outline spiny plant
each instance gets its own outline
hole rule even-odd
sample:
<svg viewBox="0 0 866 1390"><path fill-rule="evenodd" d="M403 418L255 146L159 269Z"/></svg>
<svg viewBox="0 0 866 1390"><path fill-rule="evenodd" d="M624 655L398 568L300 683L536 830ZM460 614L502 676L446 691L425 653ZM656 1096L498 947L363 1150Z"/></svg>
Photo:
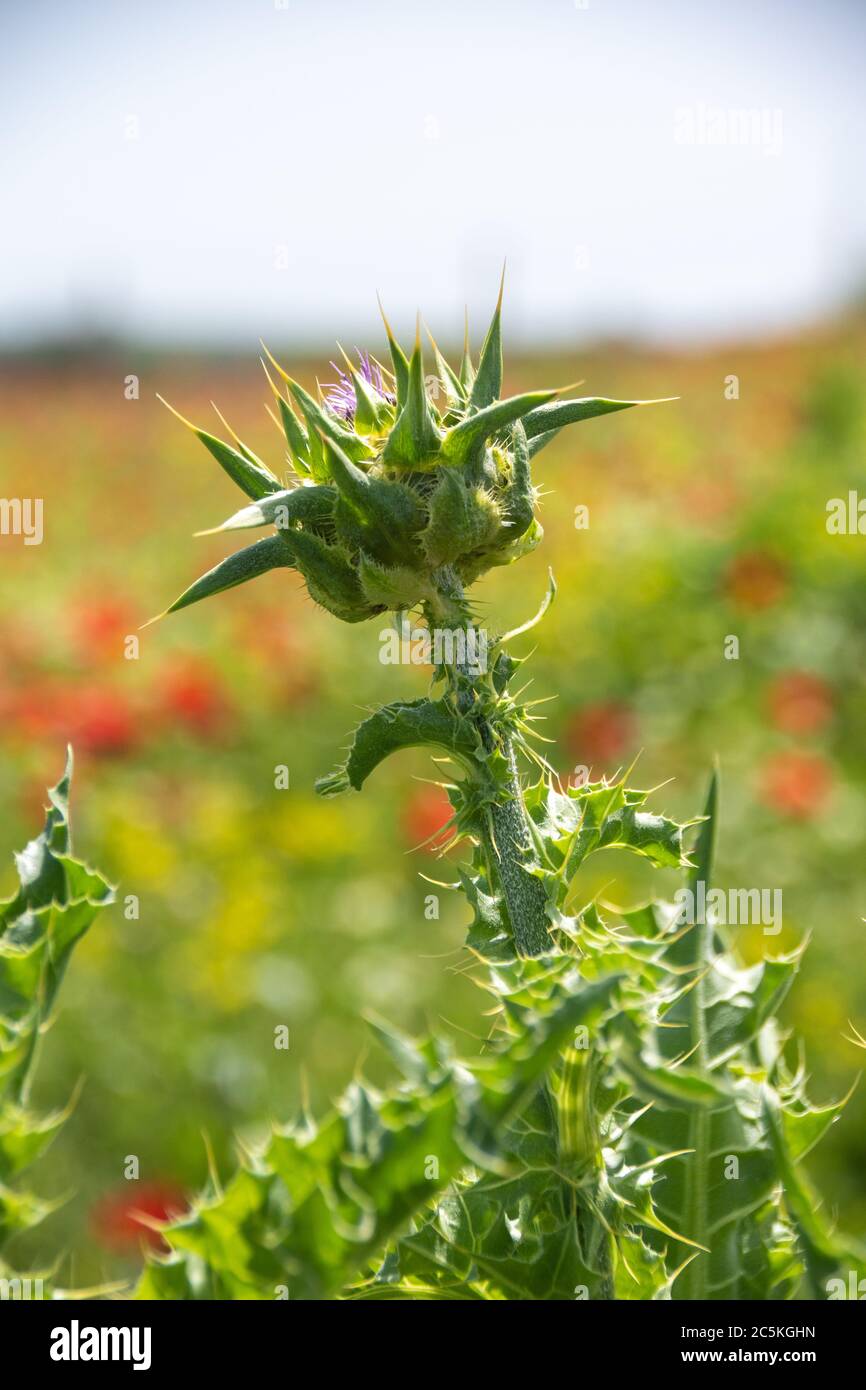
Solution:
<svg viewBox="0 0 866 1390"><path fill-rule="evenodd" d="M846 1297L852 1279L866 1276L866 1252L834 1231L803 1171L802 1160L839 1116L845 1101L815 1108L806 1098L804 1065L790 1069L775 1013L798 969L801 951L743 967L713 921L683 927L676 901L619 910L588 900L564 910L576 870L591 856L613 846L685 872L690 889L710 884L716 789L713 781L693 863L682 850L683 825L638 809L647 797L619 780L538 796L530 809L554 874L550 946L539 958L518 957L490 897L460 879L475 912L468 938L476 979L492 1004L493 1024L481 1061L459 1062L445 1038L414 1039L378 1022L370 1024L400 1073L400 1082L384 1093L357 1079L322 1122L304 1112L257 1147L242 1147L242 1164L223 1189L216 1173L187 1215L162 1230L171 1253L150 1256L138 1297L163 1299L276 1298L377 1300L758 1299Z"/></svg>
<svg viewBox="0 0 866 1390"><path fill-rule="evenodd" d="M299 571L313 600L344 622L358 622L385 613L419 612L433 633L444 628L462 637L474 617L466 589L492 567L513 563L542 539L530 461L560 430L573 423L647 403L590 397L556 402L556 390L533 391L502 399L502 289L476 366L466 343L459 371L452 370L434 343L437 375L426 378L419 330L408 359L385 321L392 366L390 372L363 353L356 367L347 356L338 381L317 400L272 360L286 390L279 390L269 374L284 434L288 487L235 435L231 444L188 425L252 502L215 529L221 532L270 526L275 533L233 554L195 582L166 611L171 613L279 567ZM381 759L400 748L424 744L445 752L465 774L461 789L454 789L456 829L480 834L491 883L502 900L517 950L531 956L544 949L548 939L547 905L518 774L517 752L531 754L531 715L507 689L517 665L504 648L523 628L492 641L489 668L475 676L465 659L466 643L456 643L457 660L438 662L436 674L442 697L387 704L358 728L346 765L317 784L323 796L359 788Z"/></svg>
<svg viewBox="0 0 866 1390"><path fill-rule="evenodd" d="M627 776L563 787L530 743L532 716L509 687L518 664L506 646L544 614L553 586L535 620L490 642L490 663L480 671L456 649L435 658L430 696L383 706L357 728L345 762L317 785L325 796L360 789L385 757L409 746L428 746L451 763L452 836L472 849L453 884L470 906L469 967L490 1001L493 1023L480 1061L459 1061L444 1038L416 1040L375 1024L402 1078L384 1094L358 1080L320 1124L305 1113L250 1151L224 1189L216 1173L186 1216L165 1228L170 1254L150 1256L138 1293L150 1298L571 1299L827 1297L832 1280L866 1268L861 1251L831 1232L800 1163L845 1104L815 1108L806 1100L803 1065L792 1069L775 1015L800 962L798 951L745 968L716 922L682 923L676 902L619 909L581 898L578 871L591 856L614 847L685 875L692 892L710 887L717 792L714 778L704 815L685 825L648 809L649 792L629 787ZM466 636L474 615L466 590L489 566L515 560L540 537L530 459L560 428L634 403L595 398L554 403L553 393L535 392L503 401L499 303L476 368L467 349L456 373L434 348L444 410L431 399L418 338L409 360L389 332L392 372L363 356L317 402L278 367L289 393L276 392L294 480L286 489L237 438L233 446L195 432L254 500L220 530L272 524L276 532L212 570L172 605L172 612L277 566L298 569L315 600L344 620L417 610L432 630L446 622ZM538 773L527 783L519 757ZM683 841L697 830L693 858Z"/></svg>
<svg viewBox="0 0 866 1390"><path fill-rule="evenodd" d="M0 904L0 1277L5 1297L35 1296L33 1289L41 1289L40 1297L68 1297L53 1286L53 1271L17 1273L5 1257L10 1240L38 1224L58 1206L11 1184L46 1150L67 1118L72 1107L46 1115L35 1113L28 1102L42 1038L53 1020L58 992L74 948L89 928L101 908L113 901L113 890L102 877L72 855L69 818L69 797L73 757L70 749L63 777L48 793L49 805L44 830L14 857L20 883L15 895Z"/></svg>

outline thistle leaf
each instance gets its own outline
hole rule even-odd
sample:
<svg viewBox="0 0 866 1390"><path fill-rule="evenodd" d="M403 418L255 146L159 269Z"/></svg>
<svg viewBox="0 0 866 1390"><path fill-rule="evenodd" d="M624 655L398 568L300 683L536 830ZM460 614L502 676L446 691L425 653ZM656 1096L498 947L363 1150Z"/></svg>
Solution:
<svg viewBox="0 0 866 1390"><path fill-rule="evenodd" d="M465 405L467 398L461 379L453 370L442 353L428 328L427 332L434 354L438 376L452 402L459 405Z"/></svg>
<svg viewBox="0 0 866 1390"><path fill-rule="evenodd" d="M323 440L324 453L329 475L343 499L358 517L368 519L369 496L371 483L368 475L351 461L339 446L326 436Z"/></svg>
<svg viewBox="0 0 866 1390"><path fill-rule="evenodd" d="M609 848L629 849L659 866L678 867L685 863L682 845L683 826L670 819L640 809L648 793L626 789L623 779L616 783L596 782L569 789L564 798L552 790L546 795L546 811L556 829L551 835L549 851L565 861L564 876L570 879L590 854Z"/></svg>
<svg viewBox="0 0 866 1390"><path fill-rule="evenodd" d="M501 392L503 369L503 360L501 326L501 314L504 286L504 266L496 307L483 345L478 368L470 393L470 404L478 410L482 410L497 400Z"/></svg>
<svg viewBox="0 0 866 1390"><path fill-rule="evenodd" d="M541 604L534 616L516 628L509 630L496 640L495 646L499 647L519 636L531 630L541 622L555 599L557 590L555 578L552 570L548 570L548 586Z"/></svg>
<svg viewBox="0 0 866 1390"><path fill-rule="evenodd" d="M773 1151L784 1186L787 1203L805 1250L805 1261L811 1297L824 1299L828 1297L828 1281L842 1269L847 1273L852 1268L860 1275L866 1268L866 1249L837 1235L830 1229L821 1211L821 1203L802 1170L793 1160L785 1136L784 1109L772 1087L764 1086L762 1093L762 1113L768 1130Z"/></svg>
<svg viewBox="0 0 866 1390"><path fill-rule="evenodd" d="M663 1107L672 1107L679 1113L692 1107L709 1108L732 1102L732 1092L709 1077L684 1067L672 1068L668 1059L657 1057L649 1059L623 1045L617 1049L617 1058L624 1070L637 1084L641 1097Z"/></svg>
<svg viewBox="0 0 866 1390"><path fill-rule="evenodd" d="M377 1295L366 1277L373 1261L380 1263L388 1243L409 1233L410 1225L477 1152L479 1137L491 1142L532 1103L545 1068L582 1017L603 1007L599 988L589 987L584 998L567 1001L544 1018L517 1029L487 1066L455 1062L437 1045L400 1039L397 1051L406 1082L382 1095L361 1081L354 1082L319 1126L307 1120L275 1129L268 1143L233 1178L222 1193L197 1201L189 1215L171 1222L163 1233L173 1252L168 1258L151 1255L137 1294L139 1298L193 1298L196 1280L204 1276L209 1298L273 1299L275 1287L288 1283L293 1300L334 1298L360 1277L357 1296ZM383 1038L393 1053L394 1038Z"/></svg>
<svg viewBox="0 0 866 1390"><path fill-rule="evenodd" d="M424 600L432 597L433 591L429 581L416 570L403 566L389 567L377 562L363 553L359 562L359 576L364 595L371 604L394 611L408 611Z"/></svg>
<svg viewBox="0 0 866 1390"><path fill-rule="evenodd" d="M469 397L475 380L475 372L471 358L469 335L468 310L466 310L464 318L464 342L459 374L459 379L465 399Z"/></svg>
<svg viewBox="0 0 866 1390"><path fill-rule="evenodd" d="M203 599L225 591L276 568L294 568L293 552L284 538L280 536L263 539L228 557L201 577L173 602L162 616L179 611Z"/></svg>
<svg viewBox="0 0 866 1390"><path fill-rule="evenodd" d="M414 539L424 523L424 508L417 494L400 481L369 476L352 464L333 442L325 441L325 457L328 471L341 495L335 512L338 534L344 545L352 551L368 551L374 559L388 566L410 566L421 558ZM424 576L419 576L420 587L426 591L429 587Z"/></svg>
<svg viewBox="0 0 866 1390"><path fill-rule="evenodd" d="M550 429L534 436L532 440L528 441L528 450L530 460L557 437L561 433L560 429Z"/></svg>
<svg viewBox="0 0 866 1390"><path fill-rule="evenodd" d="M311 532L297 531L290 535L291 553L295 566L304 577L310 596L321 606L343 621L351 623L363 621L383 610L367 601L357 572L347 552L341 546L329 544Z"/></svg>
<svg viewBox="0 0 866 1390"><path fill-rule="evenodd" d="M198 437L232 480L250 497L257 500L279 490L281 485L274 475L251 455L243 453L189 422L159 395L159 400Z"/></svg>
<svg viewBox="0 0 866 1390"><path fill-rule="evenodd" d="M50 1145L70 1114L71 1105L62 1111L43 1116L37 1115L12 1101L0 1099L0 1184L6 1184L21 1171L35 1162Z"/></svg>
<svg viewBox="0 0 866 1390"><path fill-rule="evenodd" d="M321 485L308 485L281 491L239 510L218 527L197 533L200 537L228 531L274 525L280 530L287 530L297 523L316 528L324 524L332 517L334 504L337 495L333 487Z"/></svg>
<svg viewBox="0 0 866 1390"><path fill-rule="evenodd" d="M378 299L379 308L386 332L393 369L398 411L402 410L408 399L410 370L408 361L403 351L394 336L380 299Z"/></svg>
<svg viewBox="0 0 866 1390"><path fill-rule="evenodd" d="M356 432L364 435L382 433L392 424L394 415L393 408L360 373L341 346L340 351L344 359L347 371L352 381L356 402L354 422Z"/></svg>
<svg viewBox="0 0 866 1390"><path fill-rule="evenodd" d="M419 331L418 331L408 371L407 396L383 450L383 461L391 466L408 467L423 465L438 452L441 436L432 416L425 389L423 358Z"/></svg>
<svg viewBox="0 0 866 1390"><path fill-rule="evenodd" d="M308 471L310 456L308 438L291 405L276 385L271 377L263 357L261 363L271 390L276 400L291 459L296 465L300 465L302 471Z"/></svg>
<svg viewBox="0 0 866 1390"><path fill-rule="evenodd" d="M534 409L552 400L557 393L554 389L524 393L490 405L476 412L446 432L441 446L443 456L449 463L460 464L464 463L477 445L523 416L529 418Z"/></svg>
<svg viewBox="0 0 866 1390"><path fill-rule="evenodd" d="M434 567L450 564L461 557L493 543L501 530L502 518L498 503L480 488L467 488L459 473L450 469L440 469L438 482L428 504L428 522L420 537L428 564Z"/></svg>
<svg viewBox="0 0 866 1390"><path fill-rule="evenodd" d="M333 773L317 781L316 790L323 796L334 796L350 789L360 790L371 773L390 755L406 748L425 745L441 748L470 765L478 748L478 738L468 721L461 719L449 703L424 698L408 702L398 701L380 708L355 730L346 762Z"/></svg>
<svg viewBox="0 0 866 1390"><path fill-rule="evenodd" d="M649 1156L671 1154L658 1195L658 1212L664 1223L700 1247L698 1254L674 1276L672 1289L674 1299L775 1298L795 1294L803 1271L818 1296L827 1296L821 1284L854 1249L830 1237L814 1210L816 1204L788 1146L788 1133L800 1152L815 1142L831 1120L834 1106L815 1113L803 1096L803 1077L787 1077L783 1050L772 1017L788 989L799 962L800 951L743 969L726 948L721 934L702 906L685 925L675 914L662 914L654 959L669 978L659 982L664 1000L654 1028L645 1012L635 1015L651 1075L636 1070L629 1055L622 1058L639 1099L657 1102L636 1118L631 1132ZM692 904L712 904L711 885L718 789L716 775L711 779L688 884ZM721 1089L711 1104L680 1106L672 1098L660 1106L659 1093L687 1075Z"/></svg>
<svg viewBox="0 0 866 1390"><path fill-rule="evenodd" d="M530 526L534 518L535 496L531 475L529 448L525 430L521 420L516 420L512 433L512 475L505 494L505 514L516 538L524 534Z"/></svg>
<svg viewBox="0 0 866 1390"><path fill-rule="evenodd" d="M315 456L312 435L317 433L338 446L351 461L358 462L368 460L374 456L374 451L360 436L342 426L336 418L316 401L301 385L292 378L283 373L289 390L306 420L311 437L309 441L312 460Z"/></svg>
<svg viewBox="0 0 866 1390"><path fill-rule="evenodd" d="M44 1201L7 1185L46 1150L73 1108L74 1098L64 1110L40 1117L26 1107L41 1038L50 1026L59 988L75 946L88 930L101 908L113 901L114 891L100 875L72 857L69 824L69 796L73 762L70 748L63 777L50 792L44 830L15 857L20 884L14 896L0 903L0 1248L6 1239L39 1223L62 1203ZM0 1257L0 1276L5 1280L19 1277Z"/></svg>
<svg viewBox="0 0 866 1390"><path fill-rule="evenodd" d="M556 432L569 424L634 407L663 403L672 398L663 398L659 400L628 401L589 397L541 405L527 414L523 421L527 437L531 441L538 437Z"/></svg>

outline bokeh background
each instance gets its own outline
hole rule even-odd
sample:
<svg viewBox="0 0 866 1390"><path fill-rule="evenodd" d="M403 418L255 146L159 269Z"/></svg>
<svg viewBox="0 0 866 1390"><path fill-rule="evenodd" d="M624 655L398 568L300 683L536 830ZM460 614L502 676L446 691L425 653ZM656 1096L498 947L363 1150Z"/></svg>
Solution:
<svg viewBox="0 0 866 1390"><path fill-rule="evenodd" d="M429 672L379 663L379 624L347 628L314 609L294 576L277 574L141 632L138 659L127 659L127 638L232 545L191 533L222 521L239 499L211 459L156 401L157 390L196 422L218 427L211 400L264 458L281 462L257 357L260 333L306 385L332 377L333 339L384 352L375 291L407 334L418 302L443 345L459 340L465 302L478 345L507 254L507 390L584 379L591 393L681 400L576 427L539 457L546 544L514 572L496 572L478 591L492 627L506 627L535 611L552 564L560 596L526 646L554 767L612 772L640 754L636 775L672 813L697 813L713 756L722 764L721 883L784 890L784 929L772 949L813 939L784 1019L802 1035L818 1098L846 1092L862 1066L847 1021L866 1033L864 536L827 534L826 502L865 485L866 195L853 161L866 133L866 100L857 68L866 19L855 3L732 3L720 8L610 0L437 4L210 3L51 6L39 0L4 14L0 117L7 136L0 318L0 496L44 499L44 543L0 535L0 893L15 882L9 854L30 836L69 739L76 745L75 846L119 884L119 902L79 947L43 1057L37 1099L55 1105L85 1076L77 1112L41 1168L42 1188L71 1198L21 1253L61 1258L67 1283L134 1273L142 1231L131 1211L162 1211L203 1181L206 1132L224 1173L233 1163L233 1136L290 1113L304 1092L320 1108L368 1058L362 1012L376 1010L411 1028L452 1025L470 1049L481 1029L477 994L460 974L461 904L442 891L439 920L425 917L425 895L452 870L421 844L443 822L443 802L423 755L386 764L362 795L324 803L312 791L368 705L425 690ZM866 1095L859 1092L809 1165L842 1225L866 1234ZM610 899L628 904L676 883L610 854L591 874ZM276 1025L290 1027L290 1051L273 1049ZM126 1156L140 1158L140 1182L123 1180ZM274 789L275 765L289 766L290 789ZM767 943L742 930L747 958Z"/></svg>

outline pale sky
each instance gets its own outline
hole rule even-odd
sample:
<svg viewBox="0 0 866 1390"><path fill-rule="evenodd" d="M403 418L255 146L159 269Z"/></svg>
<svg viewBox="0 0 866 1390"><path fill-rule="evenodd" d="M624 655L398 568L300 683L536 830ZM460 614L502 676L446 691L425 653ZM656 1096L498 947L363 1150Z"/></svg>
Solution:
<svg viewBox="0 0 866 1390"><path fill-rule="evenodd" d="M3 254L0 260L0 343L70 330L84 324L149 339L247 347L259 338L357 341L378 331L375 291L404 332L419 306L444 341L460 334L464 301L477 316L489 313L503 257L509 258L509 334L535 340L632 333L675 342L771 331L819 317L866 280L866 82L866 6L849 0L499 0L275 0L18 0L4 0L0 44L0 128L3 144Z"/></svg>

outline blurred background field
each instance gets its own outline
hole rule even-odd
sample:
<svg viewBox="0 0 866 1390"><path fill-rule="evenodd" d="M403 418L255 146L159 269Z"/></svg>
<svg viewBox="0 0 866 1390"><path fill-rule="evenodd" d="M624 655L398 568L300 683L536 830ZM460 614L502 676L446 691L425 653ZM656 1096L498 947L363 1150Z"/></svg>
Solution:
<svg viewBox="0 0 866 1390"><path fill-rule="evenodd" d="M360 1015L375 1010L412 1029L448 1024L474 1048L484 1003L461 973L461 903L442 890L439 920L425 916L425 898L452 870L421 844L443 823L443 800L423 755L386 763L363 794L323 803L312 791L368 705L425 691L427 671L380 664L380 622L349 628L314 610L293 574L276 574L140 632L139 657L127 660L126 639L233 545L191 535L235 511L240 497L204 450L155 399L158 391L195 422L222 432L210 402L277 468L281 444L262 406L269 395L256 359L260 333L307 386L331 379L335 339L384 353L375 290L405 339L419 302L444 347L459 337L467 301L477 350L506 254L506 391L584 380L587 393L680 400L581 424L538 457L545 545L480 585L481 620L502 630L535 612L553 566L560 593L543 626L524 640L556 770L612 772L634 760L659 809L695 815L715 755L724 777L719 872L724 886L783 889L784 927L772 950L813 939L784 1017L802 1035L817 1097L846 1093L866 1055L845 1039L849 1020L866 1035L866 723L866 536L827 534L826 503L864 484L866 353L866 184L852 176L852 154L866 138L865 8L854 0L730 0L724 7L639 0L441 0L434 11L389 0L183 0L121 7L107 0L32 1L5 14L0 79L6 204L0 295L0 497L44 499L44 543L0 534L0 894L13 887L11 853L31 835L72 740L76 848L119 884L119 901L76 952L35 1099L57 1106L86 1078L74 1117L40 1168L42 1188L70 1199L15 1255L61 1259L60 1279L79 1283L134 1274L143 1232L134 1210L162 1213L203 1181L206 1130L223 1174L234 1161L231 1134L289 1114L305 1093L321 1108L359 1065L380 1076ZM862 1087L809 1165L840 1222L866 1240L866 1092ZM676 883L610 854L593 865L588 885L625 906ZM750 959L768 942L743 929L741 948ZM275 765L289 767L290 789L275 790ZM277 1026L290 1028L290 1050L274 1050ZM138 1183L123 1178L128 1155L140 1159Z"/></svg>
<svg viewBox="0 0 866 1390"><path fill-rule="evenodd" d="M447 1020L473 1048L483 1001L460 975L461 903L442 891L439 921L424 916L429 877L448 880L449 864L420 846L444 819L435 771L421 753L387 763L362 794L326 803L312 793L367 705L424 691L430 671L379 663L381 621L346 628L312 607L294 574L274 575L141 631L139 659L126 659L126 639L233 544L191 534L228 516L238 499L210 457L154 398L157 388L198 423L212 419L211 398L256 450L278 465L281 443L263 408L265 386L253 361L144 356L109 350L7 366L0 389L0 493L44 497L46 538L38 548L4 537L0 585L0 794L4 856L29 836L68 739L76 745L76 848L119 884L119 906L98 923L75 958L58 1024L45 1047L39 1098L57 1104L85 1076L77 1113L42 1168L43 1185L75 1196L34 1238L37 1254L68 1249L75 1278L102 1278L134 1266L140 1233L127 1208L161 1209L203 1179L207 1130L224 1171L232 1162L231 1131L288 1115L306 1091L319 1107L348 1079L367 1046L361 1013L376 1010L415 1030ZM844 1037L849 1019L866 1032L862 858L866 818L864 538L826 533L826 501L863 485L865 320L856 313L802 337L690 355L603 346L588 352L509 359L507 389L586 377L587 389L648 397L680 393L680 401L581 425L538 457L546 543L516 571L500 570L480 587L481 619L502 630L534 612L553 566L560 594L546 621L519 650L532 650L532 695L547 698L548 758L564 778L579 764L610 774L639 755L637 778L644 786L675 779L656 794L657 808L695 814L713 756L723 769L720 883L784 890L784 930L769 946L786 950L811 931L812 943L785 1018L801 1032L819 1097L847 1091L863 1057ZM866 1231L866 1095L858 1094L811 1164L830 1203L852 1230ZM614 902L632 903L675 882L610 855L594 865L592 883ZM306 384L329 374L325 360L292 362ZM124 1183L123 1160L138 1155L142 1182ZM739 931L746 957L761 950L760 933ZM124 378L137 369L141 399L125 400ZM290 1027L290 1051L274 1050L276 1025ZM275 765L289 767L290 789L274 789ZM589 529L575 529L575 507L589 507ZM739 638L739 660L724 658L728 637ZM7 858L0 889L12 889Z"/></svg>

